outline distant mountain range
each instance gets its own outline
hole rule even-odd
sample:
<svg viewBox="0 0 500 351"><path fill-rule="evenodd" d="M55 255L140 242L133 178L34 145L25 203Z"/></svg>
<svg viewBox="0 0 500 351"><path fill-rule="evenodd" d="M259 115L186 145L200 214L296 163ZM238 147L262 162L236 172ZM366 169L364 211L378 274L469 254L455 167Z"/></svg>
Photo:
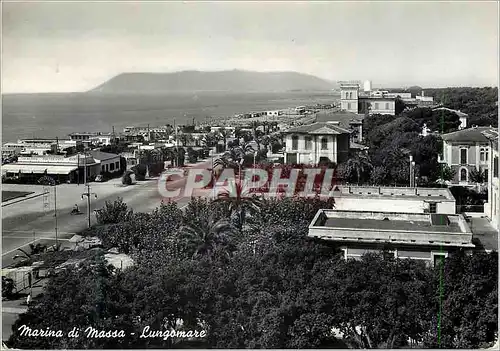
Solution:
<svg viewBox="0 0 500 351"><path fill-rule="evenodd" d="M213 72L201 71L186 71L170 73L123 73L94 88L89 92L110 93L165 93L188 92L273 92L300 91L323 91L330 90L336 87L335 83L315 76L294 72L260 72L236 70L230 71L217 71Z"/></svg>

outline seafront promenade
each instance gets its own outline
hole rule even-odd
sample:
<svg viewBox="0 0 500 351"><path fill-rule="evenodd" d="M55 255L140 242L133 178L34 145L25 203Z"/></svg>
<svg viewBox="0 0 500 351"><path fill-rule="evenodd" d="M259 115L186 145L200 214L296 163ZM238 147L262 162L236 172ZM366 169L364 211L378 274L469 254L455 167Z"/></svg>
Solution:
<svg viewBox="0 0 500 351"><path fill-rule="evenodd" d="M11 264L18 248L27 248L30 243L41 243L47 245L54 245L56 237L55 233L56 221L54 214L53 188L50 188L50 194L48 198L49 207L44 210L43 201L44 196L32 196L43 192L43 185L33 185L3 184L3 190L29 191L35 193L30 197L10 201L2 205L2 268ZM91 224L96 224L94 210L102 208L107 201L114 201L120 197L135 212L150 212L159 206L163 199L158 191L158 176L129 186L122 186L120 177L104 183L91 182L91 192L97 194L97 198L91 196ZM61 184L56 187L57 195L57 224L58 240L66 241L74 235L88 227L88 214L87 199L81 195L87 191L85 185L69 184ZM194 164L187 164L188 167L205 168L211 167L212 160L208 159ZM76 203L83 214L71 216L70 212ZM190 201L186 198L174 199L181 208ZM176 184L172 187L180 187L182 183Z"/></svg>

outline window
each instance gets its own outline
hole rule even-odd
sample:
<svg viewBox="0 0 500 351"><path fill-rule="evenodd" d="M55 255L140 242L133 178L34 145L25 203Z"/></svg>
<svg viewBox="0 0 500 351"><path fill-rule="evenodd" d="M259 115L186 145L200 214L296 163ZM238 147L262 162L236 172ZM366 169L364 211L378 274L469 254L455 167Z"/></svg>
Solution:
<svg viewBox="0 0 500 351"><path fill-rule="evenodd" d="M437 267L444 264L446 256L445 254L433 254L433 261L434 267Z"/></svg>
<svg viewBox="0 0 500 351"><path fill-rule="evenodd" d="M465 182L467 181L467 169L463 168L460 171L460 181Z"/></svg>
<svg viewBox="0 0 500 351"><path fill-rule="evenodd" d="M489 155L489 151L487 148L485 151L485 161L488 161L489 156L488 153Z"/></svg>
<svg viewBox="0 0 500 351"><path fill-rule="evenodd" d="M119 163L119 161L118 161L116 162L115 163L115 168L118 169L120 168Z"/></svg>
<svg viewBox="0 0 500 351"><path fill-rule="evenodd" d="M103 172L105 172L105 167L106 166L102 165L101 170Z"/></svg>
<svg viewBox="0 0 500 351"><path fill-rule="evenodd" d="M484 180L486 184L488 181L488 176L489 170L486 169L484 173Z"/></svg>
<svg viewBox="0 0 500 351"><path fill-rule="evenodd" d="M482 148L480 150L480 161L483 162L485 161L485 150L486 149Z"/></svg>
<svg viewBox="0 0 500 351"><path fill-rule="evenodd" d="M386 103L385 105L385 109L388 110L389 110L389 103Z"/></svg>
<svg viewBox="0 0 500 351"><path fill-rule="evenodd" d="M378 110L379 108L379 103L375 103L375 110Z"/></svg>
<svg viewBox="0 0 500 351"><path fill-rule="evenodd" d="M385 261L386 260L392 260L397 258L396 253L395 251L391 250L384 250L382 251L382 255Z"/></svg>
<svg viewBox="0 0 500 351"><path fill-rule="evenodd" d="M110 170L113 171L114 169L115 164L114 163L110 163Z"/></svg>
<svg viewBox="0 0 500 351"><path fill-rule="evenodd" d="M463 148L461 149L460 150L460 164L467 164L467 157L468 149Z"/></svg>
<svg viewBox="0 0 500 351"><path fill-rule="evenodd" d="M437 213L437 203L429 203L429 212L432 213Z"/></svg>
<svg viewBox="0 0 500 351"><path fill-rule="evenodd" d="M298 148L298 136L292 136L292 150L297 150Z"/></svg>
<svg viewBox="0 0 500 351"><path fill-rule="evenodd" d="M347 105L347 109L350 110L351 108L351 103L348 103Z"/></svg>
<svg viewBox="0 0 500 351"><path fill-rule="evenodd" d="M325 137L324 136L321 140L321 149L323 150L327 150L328 148L328 139Z"/></svg>
<svg viewBox="0 0 500 351"><path fill-rule="evenodd" d="M308 136L306 136L305 139L305 149L307 150L311 150L312 148L312 137Z"/></svg>

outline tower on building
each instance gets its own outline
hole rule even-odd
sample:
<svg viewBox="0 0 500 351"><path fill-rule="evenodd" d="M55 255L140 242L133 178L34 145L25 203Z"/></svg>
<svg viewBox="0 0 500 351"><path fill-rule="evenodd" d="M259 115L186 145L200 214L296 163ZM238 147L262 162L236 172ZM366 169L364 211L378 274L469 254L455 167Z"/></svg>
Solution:
<svg viewBox="0 0 500 351"><path fill-rule="evenodd" d="M364 92L367 93L371 92L372 88L372 82L370 80L366 80L364 83Z"/></svg>
<svg viewBox="0 0 500 351"><path fill-rule="evenodd" d="M341 110L354 113L358 113L358 101L359 97L360 81L342 81L338 82L340 86L341 94Z"/></svg>

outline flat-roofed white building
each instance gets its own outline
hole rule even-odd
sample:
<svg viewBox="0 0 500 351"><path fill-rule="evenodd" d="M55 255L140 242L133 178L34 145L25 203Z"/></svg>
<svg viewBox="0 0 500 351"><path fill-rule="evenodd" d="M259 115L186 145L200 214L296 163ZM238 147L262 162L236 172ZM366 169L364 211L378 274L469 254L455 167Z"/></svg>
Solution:
<svg viewBox="0 0 500 351"><path fill-rule="evenodd" d="M468 224L462 215L409 213L395 212L360 211L346 211L322 209L316 215L310 224L308 236L330 241L336 244L344 253L344 258L360 258L364 253L385 251L397 258L408 258L426 261L430 265L460 249L466 249L473 250L475 246L472 241L473 236Z"/></svg>
<svg viewBox="0 0 500 351"><path fill-rule="evenodd" d="M393 187L379 187L349 186L340 185L335 186L331 194L334 198L335 202L335 209L347 211L376 211L393 212L416 213L431 213L452 214L456 214L456 201L448 188L415 188Z"/></svg>

